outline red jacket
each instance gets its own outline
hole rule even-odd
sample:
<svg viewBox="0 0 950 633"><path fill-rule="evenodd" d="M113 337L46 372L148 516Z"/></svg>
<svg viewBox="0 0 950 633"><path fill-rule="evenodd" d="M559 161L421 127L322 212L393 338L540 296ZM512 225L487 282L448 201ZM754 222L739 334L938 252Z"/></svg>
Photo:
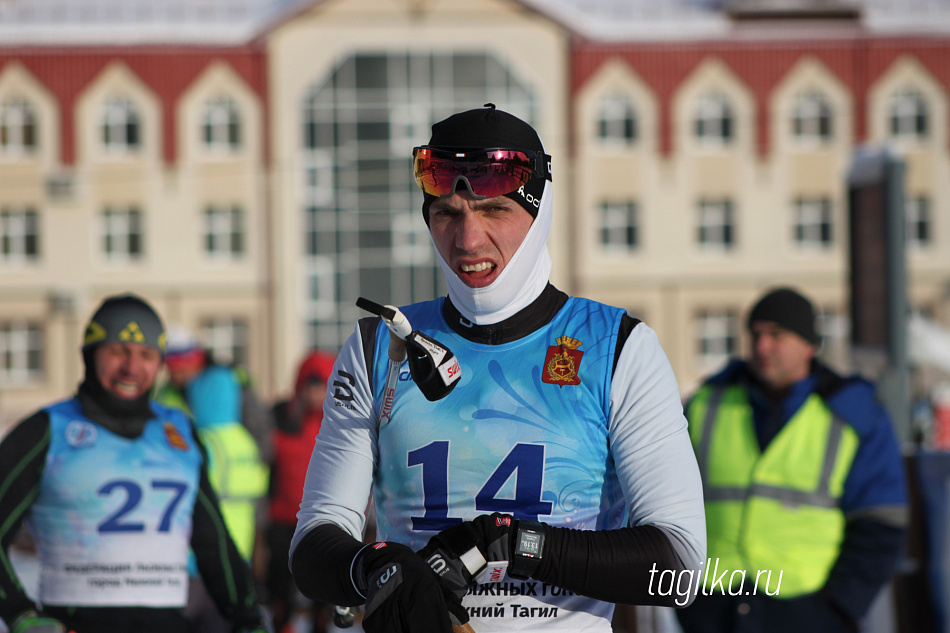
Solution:
<svg viewBox="0 0 950 633"><path fill-rule="evenodd" d="M272 522L296 524L298 511L315 438L320 429L323 413L322 407L307 411L303 410L304 404L300 395L310 381L315 379L327 385L335 358L325 353L313 352L304 359L299 368L293 397L274 406L275 429L273 439L273 461L271 465L270 516Z"/></svg>

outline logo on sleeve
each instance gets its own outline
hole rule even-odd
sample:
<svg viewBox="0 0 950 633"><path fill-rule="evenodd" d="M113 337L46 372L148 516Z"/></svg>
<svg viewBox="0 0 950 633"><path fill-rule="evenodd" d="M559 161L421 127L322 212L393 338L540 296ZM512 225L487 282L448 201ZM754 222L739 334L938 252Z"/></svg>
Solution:
<svg viewBox="0 0 950 633"><path fill-rule="evenodd" d="M353 388L356 383L356 377L340 368L337 373L339 377L344 378L346 382L339 380L334 380L332 384L334 390L332 397L336 402L335 406L352 409L355 398L353 392Z"/></svg>
<svg viewBox="0 0 950 633"><path fill-rule="evenodd" d="M542 375L542 382L561 386L568 385L577 385L581 383L578 373L583 353L577 349L583 342L565 335L556 339L557 346L549 347L546 356L544 368Z"/></svg>

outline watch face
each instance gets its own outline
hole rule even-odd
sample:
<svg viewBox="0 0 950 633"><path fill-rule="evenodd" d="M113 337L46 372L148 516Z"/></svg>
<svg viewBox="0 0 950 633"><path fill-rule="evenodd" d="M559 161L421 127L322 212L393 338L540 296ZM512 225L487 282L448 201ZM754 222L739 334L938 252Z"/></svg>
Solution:
<svg viewBox="0 0 950 633"><path fill-rule="evenodd" d="M518 545L516 551L517 554L531 557L536 557L540 555L542 535L534 532L520 531L519 536Z"/></svg>

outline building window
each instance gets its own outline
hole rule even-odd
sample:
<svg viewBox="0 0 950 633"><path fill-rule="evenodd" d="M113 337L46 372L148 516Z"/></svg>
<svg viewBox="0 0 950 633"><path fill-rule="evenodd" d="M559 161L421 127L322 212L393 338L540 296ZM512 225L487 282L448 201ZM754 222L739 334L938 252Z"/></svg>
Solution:
<svg viewBox="0 0 950 633"><path fill-rule="evenodd" d="M821 348L819 353L826 358L830 357L829 355L832 345L840 345L844 343L848 336L849 332L849 321L848 317L838 314L833 307L823 306L817 306L817 311L816 328L821 341Z"/></svg>
<svg viewBox="0 0 950 633"><path fill-rule="evenodd" d="M313 347L331 348L340 345L352 331L352 322L366 314L354 306L361 295L383 304L403 305L444 294L444 282L420 213L423 197L407 166L412 146L428 142L432 124L453 113L491 102L531 123L539 119L537 100L499 58L484 50L454 53L414 52L360 53L341 59L331 73L317 80L300 104L300 182L303 188L299 210L305 230L299 245L306 259L305 278L300 282L305 309L299 325Z"/></svg>
<svg viewBox="0 0 950 633"><path fill-rule="evenodd" d="M598 131L598 137L603 144L615 146L628 146L633 144L637 137L637 123L636 112L630 99L624 95L612 95L602 99L599 110Z"/></svg>
<svg viewBox="0 0 950 633"><path fill-rule="evenodd" d="M699 313L695 323L695 335L697 354L700 368L707 371L724 364L729 358L737 353L739 333L738 328L738 317L736 313L730 310L706 310Z"/></svg>
<svg viewBox="0 0 950 633"><path fill-rule="evenodd" d="M434 253L429 232L424 223L419 223L416 214L411 212L393 217L393 234L394 262L400 265L425 267L434 263Z"/></svg>
<svg viewBox="0 0 950 633"><path fill-rule="evenodd" d="M905 89L892 96L889 113L889 128L890 136L894 138L911 139L923 139L927 137L928 133L929 120L927 103L923 95L918 91L911 89Z"/></svg>
<svg viewBox="0 0 950 633"><path fill-rule="evenodd" d="M694 124L695 135L701 143L725 144L731 142L734 135L733 112L729 100L722 94L715 93L702 96L698 102Z"/></svg>
<svg viewBox="0 0 950 633"><path fill-rule="evenodd" d="M829 199L823 198L819 199L797 199L794 204L794 214L793 231L795 243L801 248L829 248L833 243L833 228L832 205Z"/></svg>
<svg viewBox="0 0 950 633"><path fill-rule="evenodd" d="M698 223L697 238L699 243L704 250L728 250L733 247L735 238L734 234L733 203L729 200L701 200L698 207Z"/></svg>
<svg viewBox="0 0 950 633"><path fill-rule="evenodd" d="M40 325L36 323L12 322L1 322L0 327L0 385L5 386L23 385L43 381L43 333Z"/></svg>
<svg viewBox="0 0 950 633"><path fill-rule="evenodd" d="M905 200L905 207L906 235L907 246L911 248L923 248L929 245L931 241L931 215L929 198L923 197L915 197Z"/></svg>
<svg viewBox="0 0 950 633"><path fill-rule="evenodd" d="M601 244L607 252L625 253L635 250L639 243L639 237L638 208L636 202L628 201L626 202L604 202L601 206Z"/></svg>
<svg viewBox="0 0 950 633"><path fill-rule="evenodd" d="M794 101L792 124L794 137L800 141L821 142L829 141L832 137L832 108L824 95L816 92L809 92L798 95Z"/></svg>
<svg viewBox="0 0 950 633"><path fill-rule="evenodd" d="M244 254L245 244L244 213L238 206L210 206L204 212L205 227L204 232L204 249L209 256L230 259L237 258Z"/></svg>
<svg viewBox="0 0 950 633"><path fill-rule="evenodd" d="M0 108L0 151L8 155L19 155L34 151L37 144L37 126L36 117L33 106L25 100L18 98L7 100Z"/></svg>
<svg viewBox="0 0 950 633"><path fill-rule="evenodd" d="M141 212L134 208L126 208L122 209L110 208L101 213L101 241L102 251L107 259L121 261L140 259L143 253L143 224Z"/></svg>
<svg viewBox="0 0 950 633"><path fill-rule="evenodd" d="M116 98L109 101L106 105L103 119L102 132L102 138L103 144L107 151L120 153L136 151L141 145L141 125L140 116L135 105L128 98Z"/></svg>
<svg viewBox="0 0 950 633"><path fill-rule="evenodd" d="M238 318L208 318L200 324L200 337L212 361L216 363L246 367L248 363L248 328L245 320Z"/></svg>
<svg viewBox="0 0 950 633"><path fill-rule="evenodd" d="M232 151L238 149L241 144L241 121L239 112L233 100L227 97L220 97L211 100L206 104L202 122L202 131L204 146L213 151Z"/></svg>
<svg viewBox="0 0 950 633"><path fill-rule="evenodd" d="M308 348L320 348L324 343L322 339L323 323L334 318L334 313L337 308L336 299L336 288L337 272L335 268L335 261L329 257L309 257L305 268L306 302L308 307L307 338Z"/></svg>
<svg viewBox="0 0 950 633"><path fill-rule="evenodd" d="M2 255L4 263L18 263L36 261L39 255L39 234L38 215L34 210L26 209L5 209L0 212L0 243L2 243Z"/></svg>
<svg viewBox="0 0 950 633"><path fill-rule="evenodd" d="M333 253L336 249L336 240L335 221L338 219L336 215L324 212L316 205L311 205L305 208L304 241L304 252L306 256L315 257L322 253Z"/></svg>

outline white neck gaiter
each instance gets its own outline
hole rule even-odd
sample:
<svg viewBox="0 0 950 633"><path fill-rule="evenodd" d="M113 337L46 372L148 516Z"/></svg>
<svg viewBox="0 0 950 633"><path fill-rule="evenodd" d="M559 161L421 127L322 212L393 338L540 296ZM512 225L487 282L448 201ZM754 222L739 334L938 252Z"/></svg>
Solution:
<svg viewBox="0 0 950 633"><path fill-rule="evenodd" d="M471 288L458 277L436 248L435 252L448 284L448 294L453 304L466 319L477 325L488 325L498 323L510 317L529 305L539 296L548 283L552 267L552 262L546 244L551 228L553 208L551 183L546 181L538 213L522 243L498 278L489 286L482 288Z"/></svg>

